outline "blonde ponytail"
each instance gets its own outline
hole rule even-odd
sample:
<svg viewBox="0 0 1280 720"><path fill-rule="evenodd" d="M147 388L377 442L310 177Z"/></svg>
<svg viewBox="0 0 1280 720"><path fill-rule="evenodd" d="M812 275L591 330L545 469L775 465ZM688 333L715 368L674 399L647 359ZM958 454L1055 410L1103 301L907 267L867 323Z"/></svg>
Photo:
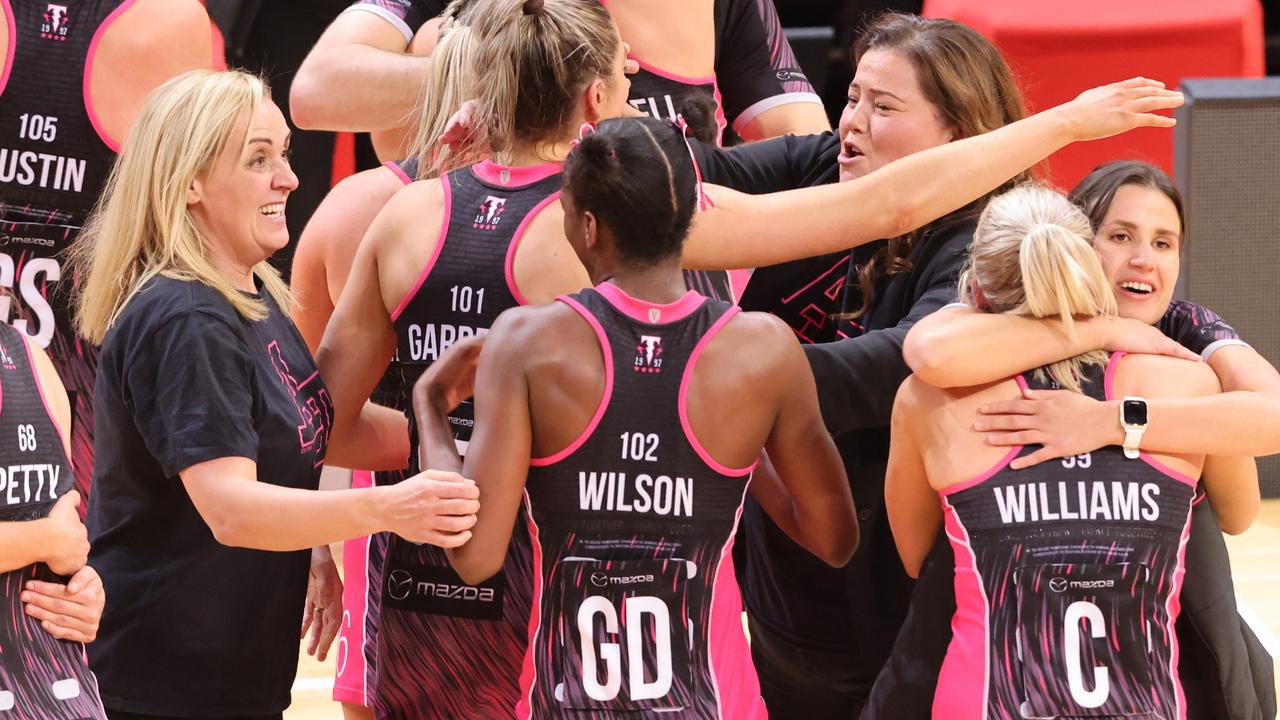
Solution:
<svg viewBox="0 0 1280 720"><path fill-rule="evenodd" d="M504 161L516 143L556 142L572 130L568 125L582 91L595 79L611 77L613 65L621 43L611 19L598 0L486 0L472 11L475 53L478 125L484 127L496 157Z"/></svg>
<svg viewBox="0 0 1280 720"><path fill-rule="evenodd" d="M960 293L963 300L988 312L1061 319L1070 334L1074 329L1074 318L1116 314L1116 302L1091 243L1092 231L1085 215L1060 194L1041 185L1023 185L993 199L981 215L970 252L970 259L960 279ZM1106 363L1106 352L1094 351L1052 364L1036 374L1043 381L1045 372L1061 388L1080 392L1080 377L1087 366Z"/></svg>

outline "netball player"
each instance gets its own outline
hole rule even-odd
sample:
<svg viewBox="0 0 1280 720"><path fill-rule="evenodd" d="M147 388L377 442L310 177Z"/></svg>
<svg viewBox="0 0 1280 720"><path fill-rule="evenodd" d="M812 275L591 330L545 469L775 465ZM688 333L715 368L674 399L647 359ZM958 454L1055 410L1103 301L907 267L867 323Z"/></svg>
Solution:
<svg viewBox="0 0 1280 720"><path fill-rule="evenodd" d="M1056 462L1014 472L1011 461L1034 451L1036 447L995 448L971 428L983 404L1019 395L1022 389L1053 387L1109 400L1124 397L1127 423L1134 423L1144 397L1198 396L1217 392L1218 382L1207 366L1165 357L1092 352L1057 362L1032 374L973 387L940 390L913 378L904 383L894 407L893 436L886 482L886 500L895 539L908 572L916 576L942 524L957 557L955 633L942 670L933 711L934 718L1117 716L1187 717L1175 666L1178 650L1174 630L1196 480L1204 461L1202 454L1142 453L1135 439ZM1025 187L994 199L982 216L960 290L966 301L985 312L1058 318L1070 329L1073 316L1092 317L1114 313L1116 300L1089 241L1092 231L1083 213L1047 188ZM1226 522L1245 522L1231 496L1258 496L1256 477L1228 473L1204 478L1211 497L1222 497Z"/></svg>
<svg viewBox="0 0 1280 720"><path fill-rule="evenodd" d="M1188 451L1241 455L1277 449L1267 430L1280 386L1280 375L1211 310L1183 301L1169 302L1178 276L1184 223L1181 197L1164 172L1144 162L1118 161L1101 166L1072 190L1072 200L1086 211L1095 234L1094 241L1122 317L1082 320L1067 334L1060 322L982 313L963 306L949 307L922 321L908 336L903 352L919 378L944 388L993 381L996 373L1010 373L1098 348L1199 356L1213 369L1226 393L1193 399L1151 399L1148 412L1165 414L1167 424L1196 423L1198 433L1172 438L1153 432L1156 443L1179 440ZM1220 526L1212 504L1198 501L1192 516L1195 530L1187 547L1190 575L1177 628L1182 647L1179 657L1189 715L1243 718L1274 715L1275 695L1271 664L1256 662L1258 642L1236 612L1229 561L1220 531L1241 532L1257 511L1256 497L1234 495L1217 502L1246 503L1227 512ZM879 711L896 718L927 717L927 704L949 632L945 621L955 603L945 580L954 561L942 546L931 559L912 603L911 615L896 644L892 666L877 685ZM977 421L996 444L1045 441L1048 445L1013 463L1017 466L1090 451L1123 437L1107 430L1120 424L1118 403L1101 403L1077 394L1030 392L1016 403L992 403L983 410L999 414ZM1209 476L1241 471L1236 462L1209 457L1204 471ZM1245 436L1232 423L1254 422L1258 428ZM971 353L989 353L983 362L974 361ZM1143 433L1142 446L1152 448L1152 437ZM1078 422L1081 413L1097 416L1089 422Z"/></svg>
<svg viewBox="0 0 1280 720"><path fill-rule="evenodd" d="M812 383L797 344L783 324L768 315L740 314L736 308L686 290L679 268L681 247L698 199L696 172L678 127L648 118L607 121L570 153L565 172L565 231L597 286L548 306L506 312L487 337L476 378L477 423L465 467L483 484L482 514L467 545L449 559L465 580L480 583L500 569L524 494L535 551L537 598L516 717L628 717L635 712L680 711L684 718L752 718L765 717L741 624L729 546L753 467L766 446L782 480L760 486L782 523L827 563L843 564L857 543L853 507L833 444L821 428ZM447 467L458 463L448 418L449 398L467 395L451 386L457 373L443 365L424 378L431 401L420 412L426 463Z"/></svg>
<svg viewBox="0 0 1280 720"><path fill-rule="evenodd" d="M291 285L295 301L291 314L310 350L314 353L347 279L358 245L376 214L396 191L416 179L435 179L442 172L468 163L437 142L453 111L469 94L471 76L471 32L460 16L464 2L450 3L436 49L418 146L408 159L356 174L343 180L328 194L300 238L294 258ZM343 555L345 578L341 605L317 606L322 612L313 614L317 627L308 650L323 660L337 631L334 698L343 703L346 717L370 716L376 668L376 637L383 562L388 535L380 534L344 542ZM401 380L398 363L392 361L371 397L375 403L407 411L407 386ZM366 487L375 483L374 473L357 470L352 475L352 487ZM389 471L378 482L386 485L405 477L401 471Z"/></svg>
<svg viewBox="0 0 1280 720"><path fill-rule="evenodd" d="M830 129L820 100L797 64L771 1L741 0L658 0L608 0L606 4L623 38L630 43L638 72L629 99L638 111L660 117L673 117L684 98L696 93L711 98L717 106L717 125L722 129L730 124L744 139L755 140L789 133L806 134ZM329 129L380 130L414 126L409 120L419 109L417 91L424 85L430 58L405 53L429 53L432 47L419 30L444 9L442 0L362 0L334 21L303 64L290 100L293 117L304 126ZM349 89L335 98L334 87ZM408 137L402 132L400 148Z"/></svg>
<svg viewBox="0 0 1280 720"><path fill-rule="evenodd" d="M37 720L105 718L95 680L84 659L84 642L93 641L102 609L101 581L86 563L89 548L86 533L75 508L80 504L68 458L69 437L64 431L71 419L69 401L50 360L38 346L17 329L0 323L0 456L5 458L7 476L0 509L0 601L4 615L0 633L0 712ZM93 585L98 602L88 605L69 601L64 586L66 579L57 576L75 576L71 584ZM63 628L53 624L60 617Z"/></svg>
<svg viewBox="0 0 1280 720"><path fill-rule="evenodd" d="M6 22L0 23L0 58L7 58L0 79L0 203L0 220L7 226L0 243L0 283L12 291L0 320L12 323L50 354L68 391L72 409L71 452L78 492L87 500L93 469L93 386L97 352L74 333L70 303L72 274L63 257L99 196L121 141L148 92L165 80L187 69L210 66L211 55L210 21L197 0L78 0L56 3L16 0L5 4Z"/></svg>
<svg viewBox="0 0 1280 720"><path fill-rule="evenodd" d="M320 368L335 391L335 460L362 435L357 413L394 354L403 377L399 388L406 407L410 383L443 349L461 337L486 330L498 313L521 302L548 302L562 288L580 288L588 282L582 267L563 261L570 254L558 216L542 211L554 202L560 186L560 158L581 122L619 115L627 97L623 46L602 7L590 0L549 0L545 3L504 0L478 4L472 29L475 63L487 70L477 78L481 108L489 109L490 134L504 143L495 159L444 174L439 181L415 183L394 196L374 222L361 246L319 351ZM379 715L415 713L425 717L459 717L474 713L509 713L514 704L531 588L528 544L519 537L505 578L482 597L474 587L446 601L416 591L422 581L463 588L440 551L391 538L385 563L378 646L376 708ZM471 416L458 413L459 439L465 443ZM399 439L401 464L409 457L406 432ZM454 677L472 678L467 684L455 683Z"/></svg>
<svg viewBox="0 0 1280 720"><path fill-rule="evenodd" d="M382 530L442 544L465 541L477 491L459 477L425 473L390 487L315 493L331 426L331 401L305 345L285 313L289 291L266 259L289 240L283 210L296 181L288 163L289 128L259 79L240 72L191 71L171 80L151 95L131 130L98 209L75 246L83 275L77 329L102 348L95 398L98 461L90 521L91 555L112 597L89 655L112 717L277 717L288 703L298 657L298 639L310 548ZM374 456L360 461L378 468Z"/></svg>

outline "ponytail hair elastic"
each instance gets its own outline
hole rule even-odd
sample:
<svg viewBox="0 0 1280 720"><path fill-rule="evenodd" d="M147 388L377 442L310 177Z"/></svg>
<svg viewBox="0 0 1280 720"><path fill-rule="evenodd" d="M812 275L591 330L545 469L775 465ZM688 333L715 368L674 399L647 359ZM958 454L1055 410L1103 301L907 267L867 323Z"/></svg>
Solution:
<svg viewBox="0 0 1280 720"><path fill-rule="evenodd" d="M525 0L522 5L522 11L524 15L541 16L543 13L545 0Z"/></svg>
<svg viewBox="0 0 1280 720"><path fill-rule="evenodd" d="M714 207L714 202L704 191L702 178L699 165L693 151L689 137L690 132L688 124L682 114L677 114L672 122L679 131L689 155L695 175L695 199L699 210L704 211Z"/></svg>
<svg viewBox="0 0 1280 720"><path fill-rule="evenodd" d="M597 125L592 122L588 121L583 123L579 128L577 139L570 140L570 147L575 149L583 139L596 131Z"/></svg>

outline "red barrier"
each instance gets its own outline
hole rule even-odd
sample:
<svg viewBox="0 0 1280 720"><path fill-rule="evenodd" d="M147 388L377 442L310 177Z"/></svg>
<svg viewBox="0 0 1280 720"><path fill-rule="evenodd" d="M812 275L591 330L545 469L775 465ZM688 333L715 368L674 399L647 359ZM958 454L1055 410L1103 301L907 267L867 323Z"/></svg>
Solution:
<svg viewBox="0 0 1280 720"><path fill-rule="evenodd" d="M1065 102L1090 87L1139 75L1160 80L1173 89L1184 78L1213 77L1261 77L1264 73L1262 9L1258 0L1072 0L1066 3L1029 0L925 0L924 15L950 18L967 24L994 42L1008 60L1033 111ZM1172 174L1173 133L1163 129L1143 129L1105 140L1073 145L1052 156L1050 163L1051 180L1068 189L1099 164L1115 158L1137 158L1156 163Z"/></svg>

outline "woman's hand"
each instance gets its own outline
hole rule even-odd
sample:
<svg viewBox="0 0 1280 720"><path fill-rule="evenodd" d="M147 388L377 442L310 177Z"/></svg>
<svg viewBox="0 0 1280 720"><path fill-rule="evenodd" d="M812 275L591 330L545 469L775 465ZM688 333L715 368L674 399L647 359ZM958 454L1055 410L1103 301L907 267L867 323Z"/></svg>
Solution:
<svg viewBox="0 0 1280 720"><path fill-rule="evenodd" d="M1043 445L1040 449L1026 456L1015 458L1009 466L1016 470L1038 464L1046 460L1084 454L1122 441L1123 431L1119 423L1119 403L1114 401L1099 401L1079 393L1061 390L1023 390L1022 398L985 404L978 409L981 416L974 424L974 430L987 433L987 442L994 446Z"/></svg>
<svg viewBox="0 0 1280 720"><path fill-rule="evenodd" d="M56 638L64 640L91 643L96 637L106 598L101 578L93 567L85 565L65 585L34 580L27 582L21 595L26 614L40 621L43 629Z"/></svg>
<svg viewBox="0 0 1280 720"><path fill-rule="evenodd" d="M1163 333L1155 327L1134 319L1117 317L1109 317L1104 319L1106 326L1103 349L1112 352L1119 352L1162 355L1198 362L1202 359L1196 354Z"/></svg>
<svg viewBox="0 0 1280 720"><path fill-rule="evenodd" d="M401 482L381 489L384 499L381 506L388 530L411 542L432 544L445 548L457 547L469 541L479 507L479 490L474 482L456 473L428 469Z"/></svg>
<svg viewBox="0 0 1280 720"><path fill-rule="evenodd" d="M484 336L471 336L452 345L424 372L415 384L412 395L413 405L416 413L433 412L446 415L474 394L475 378L480 354L484 341Z"/></svg>
<svg viewBox="0 0 1280 720"><path fill-rule="evenodd" d="M1067 123L1071 137L1077 141L1093 140L1115 135L1140 127L1174 127L1174 118L1158 114L1154 111L1172 109L1183 105L1183 94L1169 90L1159 81L1138 77L1085 91L1073 100L1048 111L1062 115Z"/></svg>
<svg viewBox="0 0 1280 720"><path fill-rule="evenodd" d="M87 531L77 512L81 497L77 491L71 490L59 498L47 516L40 521L44 533L47 552L42 559L57 575L68 576L75 574L86 565L90 547L87 537Z"/></svg>
<svg viewBox="0 0 1280 720"><path fill-rule="evenodd" d="M324 661L330 646L340 630L343 616L343 586L330 550L326 545L313 548L311 561L301 635L306 638L308 630L312 630L312 635L307 645L307 654L313 656L319 661Z"/></svg>

